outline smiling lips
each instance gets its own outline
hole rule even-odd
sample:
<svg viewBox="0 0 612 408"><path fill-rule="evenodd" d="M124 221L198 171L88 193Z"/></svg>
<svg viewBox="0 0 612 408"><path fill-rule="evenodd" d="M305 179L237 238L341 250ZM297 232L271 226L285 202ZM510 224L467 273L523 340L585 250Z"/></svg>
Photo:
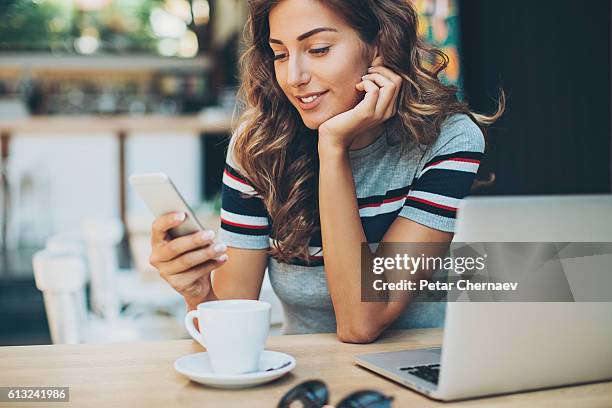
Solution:
<svg viewBox="0 0 612 408"><path fill-rule="evenodd" d="M307 110L314 109L320 102L321 98L327 91L322 92L305 94L305 95L296 96L300 106L303 110Z"/></svg>

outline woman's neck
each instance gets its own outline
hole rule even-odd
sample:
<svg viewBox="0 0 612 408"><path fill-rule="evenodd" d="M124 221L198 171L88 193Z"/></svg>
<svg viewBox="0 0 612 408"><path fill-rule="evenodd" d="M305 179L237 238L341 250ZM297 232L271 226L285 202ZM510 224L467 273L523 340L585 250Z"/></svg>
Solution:
<svg viewBox="0 0 612 408"><path fill-rule="evenodd" d="M380 137L384 134L385 127L385 123L382 123L370 129L369 129L356 137L350 146L348 150L356 150L364 148L373 143Z"/></svg>

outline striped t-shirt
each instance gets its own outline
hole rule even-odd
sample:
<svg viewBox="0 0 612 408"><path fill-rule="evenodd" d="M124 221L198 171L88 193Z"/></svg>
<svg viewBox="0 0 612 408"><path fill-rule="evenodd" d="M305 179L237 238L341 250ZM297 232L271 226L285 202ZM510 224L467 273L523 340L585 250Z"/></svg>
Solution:
<svg viewBox="0 0 612 408"><path fill-rule="evenodd" d="M405 217L418 223L441 231L454 232L456 210L460 200L468 194L485 148L483 134L467 115L459 114L450 117L443 123L440 135L432 145L426 147L415 144L404 145L397 142L400 129L397 119L392 119L386 133L371 144L359 150L351 150L349 154L355 185L360 217L368 243L378 243L397 216ZM311 237L309 251L315 260L307 264L298 260L289 264L281 263L270 257L268 263L268 272L273 289L282 302L285 316L283 332L289 334L324 332L336 332L336 321L324 271L324 255L320 232ZM262 202L249 183L247 175L242 175L229 151L223 178L220 238L230 247L253 249L268 249L274 242L270 235L271 220ZM399 329L431 327L438 327L443 324L444 304L412 302L391 327ZM355 270L355 279L360 279L360 270Z"/></svg>

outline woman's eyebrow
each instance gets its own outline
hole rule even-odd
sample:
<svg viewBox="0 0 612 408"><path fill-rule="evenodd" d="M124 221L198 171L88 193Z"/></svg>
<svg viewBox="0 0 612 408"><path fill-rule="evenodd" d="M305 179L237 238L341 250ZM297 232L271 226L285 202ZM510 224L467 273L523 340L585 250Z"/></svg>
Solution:
<svg viewBox="0 0 612 408"><path fill-rule="evenodd" d="M307 38L320 32L328 31L337 32L338 32L338 30L334 28L330 27L318 27L302 34L297 37L297 41L301 41ZM283 44L280 40L272 38L268 38L270 43Z"/></svg>

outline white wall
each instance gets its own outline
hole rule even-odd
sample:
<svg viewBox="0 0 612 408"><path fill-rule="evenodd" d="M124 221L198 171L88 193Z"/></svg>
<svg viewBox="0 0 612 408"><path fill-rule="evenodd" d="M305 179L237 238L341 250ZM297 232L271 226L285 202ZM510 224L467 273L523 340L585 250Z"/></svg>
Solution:
<svg viewBox="0 0 612 408"><path fill-rule="evenodd" d="M17 134L11 139L9 165L10 177L12 184L12 193L13 210L10 218L11 238L9 245L14 246L17 233L26 241L34 241L45 238L50 234L61 232L78 232L81 219L86 217L110 218L119 216L118 157L118 140L111 134L63 136ZM200 145L198 136L190 133L178 133L161 135L131 134L126 143L126 173L152 171L163 171L170 175L190 204L195 203L200 195ZM128 213L147 213L146 208L133 193L128 185Z"/></svg>
<svg viewBox="0 0 612 408"><path fill-rule="evenodd" d="M202 167L199 140L198 136L190 133L177 133L168 135L136 134L130 137L126 143L127 157L126 172L128 176L133 173L148 172L163 172L168 174L187 202L194 207L197 203L201 194L201 171ZM128 212L141 213L148 213L146 206L132 189L128 187Z"/></svg>

